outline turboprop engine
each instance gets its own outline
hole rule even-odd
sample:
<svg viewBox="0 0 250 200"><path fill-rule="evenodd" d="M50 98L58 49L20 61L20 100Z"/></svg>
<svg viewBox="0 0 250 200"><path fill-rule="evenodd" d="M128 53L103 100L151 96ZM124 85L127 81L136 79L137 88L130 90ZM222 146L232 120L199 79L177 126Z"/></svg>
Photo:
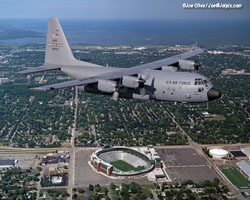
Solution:
<svg viewBox="0 0 250 200"><path fill-rule="evenodd" d="M175 66L179 68L180 69L184 70L188 70L192 71L194 70L198 71L200 66L200 65L197 61L185 60L178 60L178 63L177 63L172 66Z"/></svg>
<svg viewBox="0 0 250 200"><path fill-rule="evenodd" d="M98 80L98 88L97 86L98 90L99 90L103 92L112 93L116 91L116 89L117 83L115 81L105 80Z"/></svg>
<svg viewBox="0 0 250 200"><path fill-rule="evenodd" d="M129 88L137 88L139 87L139 83L140 81L138 77L130 76L123 76L122 81L122 85Z"/></svg>
<svg viewBox="0 0 250 200"><path fill-rule="evenodd" d="M98 80L98 84L97 86L98 90L102 91L103 92L109 93L113 93L112 98L114 101L118 101L119 96L118 87L117 83L115 81L105 80Z"/></svg>
<svg viewBox="0 0 250 200"><path fill-rule="evenodd" d="M138 77L130 76L123 76L122 81L122 85L129 88L140 88L140 93L143 97L146 93L146 89L145 86L146 80L144 79L148 78L148 77L144 75L138 74Z"/></svg>

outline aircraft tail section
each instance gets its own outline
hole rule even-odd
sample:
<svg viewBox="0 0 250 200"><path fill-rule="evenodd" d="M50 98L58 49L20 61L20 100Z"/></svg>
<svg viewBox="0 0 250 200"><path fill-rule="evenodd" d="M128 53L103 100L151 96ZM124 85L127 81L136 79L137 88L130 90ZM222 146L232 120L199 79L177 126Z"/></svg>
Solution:
<svg viewBox="0 0 250 200"><path fill-rule="evenodd" d="M58 19L53 17L54 18L49 18L47 33L46 48L45 60L45 64L55 64L60 65L69 64L74 58L70 48L63 31L59 22Z"/></svg>
<svg viewBox="0 0 250 200"><path fill-rule="evenodd" d="M70 47L64 33L59 21L57 17L51 17L48 22L47 37L46 45L45 64L61 65L68 66L66 65L79 66L93 66L97 67L100 65L97 65L75 59L73 55Z"/></svg>

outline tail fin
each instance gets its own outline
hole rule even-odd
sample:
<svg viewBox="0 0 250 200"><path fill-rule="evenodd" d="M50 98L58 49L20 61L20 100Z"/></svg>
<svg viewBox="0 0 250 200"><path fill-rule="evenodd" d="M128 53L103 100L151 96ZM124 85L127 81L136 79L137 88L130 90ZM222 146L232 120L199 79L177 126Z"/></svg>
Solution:
<svg viewBox="0 0 250 200"><path fill-rule="evenodd" d="M58 19L59 18L51 17L48 22L47 37L46 45L45 64L62 65L66 65L87 66L94 66L98 67L100 65L97 65L75 59L65 36L62 28Z"/></svg>

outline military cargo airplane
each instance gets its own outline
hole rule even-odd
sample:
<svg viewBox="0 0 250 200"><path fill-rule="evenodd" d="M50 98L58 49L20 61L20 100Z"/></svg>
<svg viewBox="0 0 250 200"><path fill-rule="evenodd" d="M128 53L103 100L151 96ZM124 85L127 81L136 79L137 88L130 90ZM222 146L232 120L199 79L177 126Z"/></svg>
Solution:
<svg viewBox="0 0 250 200"><path fill-rule="evenodd" d="M86 92L108 95L112 96L112 99L116 101L120 98L150 100L164 100L178 102L206 102L220 98L222 94L219 90L214 88L212 84L207 77L193 72L198 70L199 65L196 61L186 60L191 57L195 56L204 52L204 49L196 49L174 56L149 63L136 66L129 68L124 68L106 67L75 59L63 31L58 19L54 17L49 19L48 23L46 47L45 62L42 66L27 69L18 73L21 74L39 72L57 69L76 80L67 81L60 83L42 86L32 89L44 91L69 87L78 86L78 88Z"/></svg>

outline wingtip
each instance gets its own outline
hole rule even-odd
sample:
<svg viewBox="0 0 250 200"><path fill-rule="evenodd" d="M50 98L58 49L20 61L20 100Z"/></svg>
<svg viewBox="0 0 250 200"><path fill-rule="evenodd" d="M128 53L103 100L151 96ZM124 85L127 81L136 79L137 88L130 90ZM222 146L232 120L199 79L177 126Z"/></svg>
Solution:
<svg viewBox="0 0 250 200"><path fill-rule="evenodd" d="M15 73L22 75L27 73L24 71L19 71Z"/></svg>
<svg viewBox="0 0 250 200"><path fill-rule="evenodd" d="M20 75L32 73L32 71L30 70L35 69L31 67L24 70L20 71L18 71L17 74L22 74Z"/></svg>
<svg viewBox="0 0 250 200"><path fill-rule="evenodd" d="M31 90L38 91L46 91L50 90L43 87L37 87L35 88L30 88Z"/></svg>

